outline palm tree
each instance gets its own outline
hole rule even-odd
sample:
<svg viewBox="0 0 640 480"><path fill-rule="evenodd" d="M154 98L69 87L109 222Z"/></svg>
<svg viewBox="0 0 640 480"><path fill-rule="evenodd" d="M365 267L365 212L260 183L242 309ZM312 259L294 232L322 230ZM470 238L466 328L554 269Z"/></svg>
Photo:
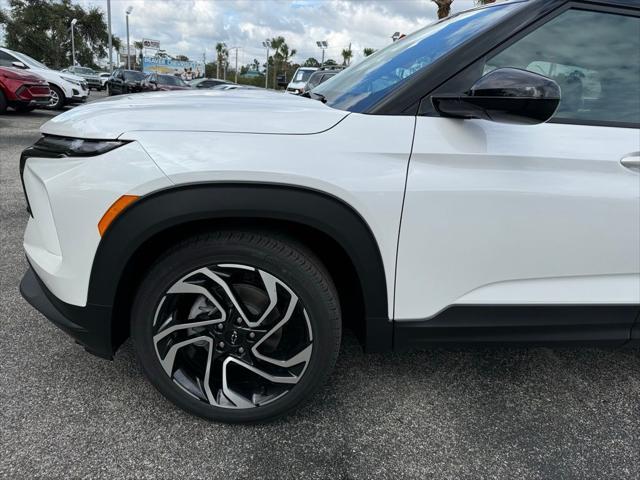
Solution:
<svg viewBox="0 0 640 480"><path fill-rule="evenodd" d="M134 44L134 48L136 52L137 62L139 65L141 72L143 69L143 42L141 41L134 41L133 44Z"/></svg>
<svg viewBox="0 0 640 480"><path fill-rule="evenodd" d="M216 64L216 78L220 78L220 69L221 65L224 60L226 55L228 55L225 44L221 42L218 42L215 47L217 57Z"/></svg>
<svg viewBox="0 0 640 480"><path fill-rule="evenodd" d="M441 19L449 16L451 9L451 5L453 1L454 0L432 0L438 7L438 12L437 10L438 18Z"/></svg>
<svg viewBox="0 0 640 480"><path fill-rule="evenodd" d="M273 89L277 88L277 77L279 58L280 60L279 50L284 43L285 45L285 40L283 36L279 36L271 39L271 47L274 53L272 58L273 62Z"/></svg>
<svg viewBox="0 0 640 480"><path fill-rule="evenodd" d="M289 49L289 48L283 36L279 36L271 39L271 48L274 50L273 57L274 68L273 77L274 88L277 88L277 76L279 68L279 65L286 66L288 65L289 59L296 55L297 51L296 49Z"/></svg>
<svg viewBox="0 0 640 480"><path fill-rule="evenodd" d="M348 66L350 63L352 56L352 51L350 46L348 49L343 49L341 53L341 55L343 58L343 65Z"/></svg>
<svg viewBox="0 0 640 480"><path fill-rule="evenodd" d="M367 57L371 55L375 52L375 50L374 48L366 47L363 49L363 53L365 57Z"/></svg>

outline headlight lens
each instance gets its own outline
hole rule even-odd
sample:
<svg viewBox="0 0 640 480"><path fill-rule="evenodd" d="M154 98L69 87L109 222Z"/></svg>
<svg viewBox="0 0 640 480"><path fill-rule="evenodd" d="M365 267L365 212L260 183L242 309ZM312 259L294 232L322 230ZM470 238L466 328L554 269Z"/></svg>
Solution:
<svg viewBox="0 0 640 480"><path fill-rule="evenodd" d="M34 149L41 150L56 156L93 156L102 154L114 149L125 144L126 142L115 140L98 140L80 139L45 135L36 142L33 146Z"/></svg>
<svg viewBox="0 0 640 480"><path fill-rule="evenodd" d="M61 74L61 78L65 79L64 80L79 86L81 85L81 82L72 78L62 75Z"/></svg>

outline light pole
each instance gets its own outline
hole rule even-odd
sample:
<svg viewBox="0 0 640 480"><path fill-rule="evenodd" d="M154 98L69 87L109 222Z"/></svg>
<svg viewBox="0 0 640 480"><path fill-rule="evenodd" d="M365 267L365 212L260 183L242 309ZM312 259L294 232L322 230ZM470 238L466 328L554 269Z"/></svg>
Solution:
<svg viewBox="0 0 640 480"><path fill-rule="evenodd" d="M112 41L111 18L111 0L107 0L108 34L108 39L109 61L109 72L111 73L113 70L113 64Z"/></svg>
<svg viewBox="0 0 640 480"><path fill-rule="evenodd" d="M316 41L317 45L322 51L322 56L321 67L325 66L324 65L324 63L325 51L328 46L328 42L326 41Z"/></svg>
<svg viewBox="0 0 640 480"><path fill-rule="evenodd" d="M71 35L72 55L72 66L76 66L75 55L75 50L74 31L74 27L78 21L75 17L71 22Z"/></svg>
<svg viewBox="0 0 640 480"><path fill-rule="evenodd" d="M235 46L237 47L232 47L227 50L235 50L235 83L239 82L238 81L238 49L241 47L239 47Z"/></svg>
<svg viewBox="0 0 640 480"><path fill-rule="evenodd" d="M129 29L129 16L134 8L130 5L126 10L126 23L127 45L127 69L131 70L130 57L130 50Z"/></svg>
<svg viewBox="0 0 640 480"><path fill-rule="evenodd" d="M268 87L268 82L269 62L268 64L269 58L269 50L271 46L271 41L267 39L267 40L263 41L262 44L266 49L266 61L265 82L265 89L269 88Z"/></svg>

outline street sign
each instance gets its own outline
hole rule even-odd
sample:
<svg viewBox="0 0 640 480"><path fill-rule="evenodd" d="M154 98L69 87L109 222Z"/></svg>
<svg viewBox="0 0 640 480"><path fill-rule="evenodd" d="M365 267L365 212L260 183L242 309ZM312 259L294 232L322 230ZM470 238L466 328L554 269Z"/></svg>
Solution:
<svg viewBox="0 0 640 480"><path fill-rule="evenodd" d="M143 47L146 49L154 49L159 50L160 48L160 41L156 40L147 39L143 39Z"/></svg>

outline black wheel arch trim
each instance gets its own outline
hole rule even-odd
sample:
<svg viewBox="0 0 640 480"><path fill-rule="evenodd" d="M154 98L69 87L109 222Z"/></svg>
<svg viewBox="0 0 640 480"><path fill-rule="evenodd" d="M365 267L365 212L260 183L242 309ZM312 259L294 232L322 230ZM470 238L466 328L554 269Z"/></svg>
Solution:
<svg viewBox="0 0 640 480"><path fill-rule="evenodd" d="M311 188L283 184L232 182L205 182L180 185L156 191L140 198L124 210L108 228L98 246L94 259L90 277L87 304L113 307L118 291L118 286L129 261L148 240L182 224L209 220L242 219L254 219L291 222L319 231L333 239L349 256L359 278L364 306L365 331L362 340L367 351L384 351L392 349L392 324L389 318L386 276L379 246L369 225L355 209L337 197Z"/></svg>

